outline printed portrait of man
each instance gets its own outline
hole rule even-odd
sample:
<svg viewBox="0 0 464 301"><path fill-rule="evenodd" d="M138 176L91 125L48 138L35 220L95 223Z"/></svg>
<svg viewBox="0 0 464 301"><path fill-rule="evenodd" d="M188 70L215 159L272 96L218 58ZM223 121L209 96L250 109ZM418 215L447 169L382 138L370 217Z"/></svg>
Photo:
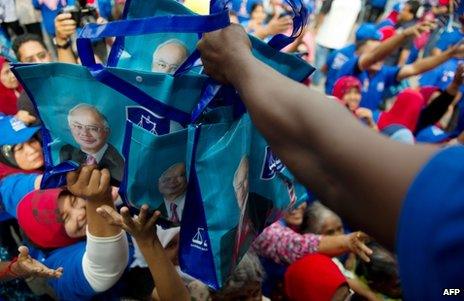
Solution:
<svg viewBox="0 0 464 301"><path fill-rule="evenodd" d="M158 46L155 50L153 54L152 63L152 72L157 72L161 73L174 74L176 71L187 58L189 55L187 48L181 41L174 39L170 39L163 43Z"/></svg>
<svg viewBox="0 0 464 301"><path fill-rule="evenodd" d="M176 224L180 223L184 206L187 187L186 168L185 163L181 162L171 166L165 171L163 173L158 180L158 189L164 200L164 206L162 205L159 209L163 215L167 217L171 221Z"/></svg>
<svg viewBox="0 0 464 301"><path fill-rule="evenodd" d="M232 268L237 264L240 257L245 253L240 250L243 246L251 243L258 233L264 229L266 217L272 212L274 207L272 201L256 193L250 192L250 184L249 173L250 165L248 157L245 154L241 159L235 171L232 184L237 205L239 209L239 218L238 225L224 234L221 239L220 246L221 271L225 276L232 270L224 270L225 266Z"/></svg>
<svg viewBox="0 0 464 301"><path fill-rule="evenodd" d="M100 168L107 168L110 172L112 179L120 182L123 176L124 162L123 158L118 152L115 147L108 143L111 131L106 117L93 106L88 104L80 104L68 111L68 125L75 142L79 145L79 149L69 144L63 146L60 151L60 161L72 160L82 164L90 165L95 164Z"/></svg>

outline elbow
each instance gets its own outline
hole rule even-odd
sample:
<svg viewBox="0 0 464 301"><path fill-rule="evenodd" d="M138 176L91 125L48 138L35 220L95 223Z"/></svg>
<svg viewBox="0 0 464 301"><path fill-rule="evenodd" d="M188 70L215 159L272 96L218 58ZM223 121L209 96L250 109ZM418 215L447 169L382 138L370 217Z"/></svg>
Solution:
<svg viewBox="0 0 464 301"><path fill-rule="evenodd" d="M123 274L128 264L129 258L129 250L127 236L123 230L120 235L116 236L113 241L109 243L103 248L95 248L93 245L89 251L89 240L88 242L87 249L83 257L82 264L85 277L94 291L98 293L106 291L116 284Z"/></svg>

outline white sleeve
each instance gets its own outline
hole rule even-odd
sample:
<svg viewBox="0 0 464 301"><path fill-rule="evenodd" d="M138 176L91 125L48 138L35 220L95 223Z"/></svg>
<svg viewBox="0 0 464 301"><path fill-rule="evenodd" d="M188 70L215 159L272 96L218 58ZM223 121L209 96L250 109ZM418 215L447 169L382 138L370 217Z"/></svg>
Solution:
<svg viewBox="0 0 464 301"><path fill-rule="evenodd" d="M87 230L87 240L86 249L82 261L83 271L86 279L95 292L104 292L110 288L119 280L128 264L129 254L128 241L125 231L122 231L117 235L110 237L96 237L91 235Z"/></svg>

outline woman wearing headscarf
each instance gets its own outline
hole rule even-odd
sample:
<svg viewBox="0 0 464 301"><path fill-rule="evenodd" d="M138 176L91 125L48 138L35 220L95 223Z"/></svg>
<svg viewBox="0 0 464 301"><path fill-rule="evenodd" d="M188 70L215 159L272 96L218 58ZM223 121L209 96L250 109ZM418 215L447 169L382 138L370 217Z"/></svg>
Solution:
<svg viewBox="0 0 464 301"><path fill-rule="evenodd" d="M1 66L0 75L0 113L8 115L13 115L17 113L17 101L19 96L22 89L18 81L14 75L9 68L10 66L8 62L5 58L0 56L0 68Z"/></svg>
<svg viewBox="0 0 464 301"><path fill-rule="evenodd" d="M359 119L372 129L377 130L377 126L373 118L373 114L371 110L366 108L360 107L359 106L362 96L361 92L362 88L361 82L355 77L351 76L343 76L335 82L332 94L337 98L335 99L342 104L349 110Z"/></svg>

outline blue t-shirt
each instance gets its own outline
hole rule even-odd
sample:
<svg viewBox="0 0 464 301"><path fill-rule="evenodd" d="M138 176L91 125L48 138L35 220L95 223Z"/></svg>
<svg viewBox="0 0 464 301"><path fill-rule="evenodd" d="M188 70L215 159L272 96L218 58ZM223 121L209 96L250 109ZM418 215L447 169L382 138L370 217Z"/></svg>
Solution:
<svg viewBox="0 0 464 301"><path fill-rule="evenodd" d="M3 178L0 182L0 200L6 212L11 216L16 218L16 209L18 204L24 196L35 189L34 185L38 174L15 174Z"/></svg>
<svg viewBox="0 0 464 301"><path fill-rule="evenodd" d="M404 300L462 300L463 296L464 238L464 147L456 146L443 149L438 153L425 165L412 184L406 196L400 217L397 241L397 249ZM461 294L455 297L444 295L444 289L461 288Z"/></svg>
<svg viewBox="0 0 464 301"><path fill-rule="evenodd" d="M427 85L431 86L435 86L443 90L451 83L454 77L456 68L459 64L463 62L461 59L452 58L441 65L433 69L422 75L419 81L420 85L423 86ZM459 111L457 127L456 128L451 136L453 137L457 135L464 130L464 100L463 102L464 94L464 85L460 85L460 91L463 95L460 100L458 104Z"/></svg>
<svg viewBox="0 0 464 301"><path fill-rule="evenodd" d="M337 78L347 75L351 75L356 77L361 81L362 87L362 99L360 105L373 111L379 109L379 105L383 102L384 92L400 83L397 79L398 72L400 71L400 67L396 66L389 66L383 65L381 69L376 73L371 75L365 70L361 72L358 68L359 57L355 56L344 64L338 73Z"/></svg>
<svg viewBox="0 0 464 301"><path fill-rule="evenodd" d="M344 64L350 60L354 56L356 49L356 47L353 43L339 50L335 50L330 53L327 59L326 66L327 64L327 73L325 87L325 94L332 95L334 85L337 79L337 74Z"/></svg>
<svg viewBox="0 0 464 301"><path fill-rule="evenodd" d="M43 19L42 23L46 31L50 36L54 37L55 35L55 28L54 21L56 17L60 11L63 7L61 1L57 1L57 8L56 10L52 10L38 0L32 0L32 1L34 8L40 10L42 15L42 19ZM68 5L72 5L74 4L74 0L68 0L66 1Z"/></svg>
<svg viewBox="0 0 464 301"><path fill-rule="evenodd" d="M85 252L86 244L85 242L80 242L67 247L54 250L48 255L43 263L50 268L55 269L62 267L64 271L62 277L58 279L50 279L48 282L53 289L58 300L68 300L72 301L77 300L89 300L97 294L92 288L85 277L82 266L82 259Z"/></svg>
<svg viewBox="0 0 464 301"><path fill-rule="evenodd" d="M441 35L436 45L437 48L443 51L447 50L449 47L457 43L463 38L464 38L464 34L457 28L453 28L453 31L449 32L445 30Z"/></svg>

